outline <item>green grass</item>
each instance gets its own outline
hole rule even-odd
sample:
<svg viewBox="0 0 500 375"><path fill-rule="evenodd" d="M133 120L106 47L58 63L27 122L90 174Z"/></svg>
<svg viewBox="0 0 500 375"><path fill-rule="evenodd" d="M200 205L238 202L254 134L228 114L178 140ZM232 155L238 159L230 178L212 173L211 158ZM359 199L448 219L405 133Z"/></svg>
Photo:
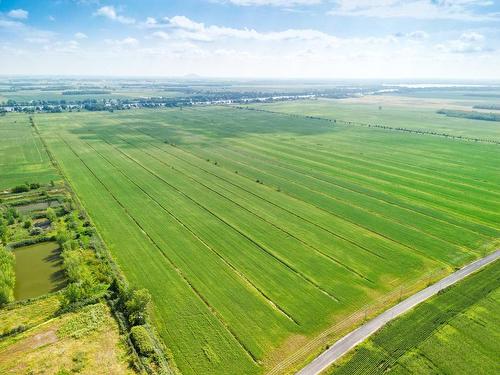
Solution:
<svg viewBox="0 0 500 375"><path fill-rule="evenodd" d="M497 165L499 146L369 128L341 126L325 121L223 107L204 107L167 110L128 111L112 113L35 114L40 133L111 250L112 255L133 285L150 289L154 304L153 314L157 330L183 373L258 373L270 368L284 357L275 353L293 353L303 342L377 298L436 269L451 270L488 252L499 238L500 178ZM304 112L309 109L305 104L287 103Z"/></svg>
<svg viewBox="0 0 500 375"><path fill-rule="evenodd" d="M26 182L31 182L47 183L58 178L51 165L48 157L39 139L33 135L33 130L29 124L26 115L9 114L8 116L0 116L0 190L7 189Z"/></svg>
<svg viewBox="0 0 500 375"><path fill-rule="evenodd" d="M500 347L498 340L500 333L500 321L497 313L500 307L500 296L499 279L500 263L496 262L436 296L388 325L363 344L351 355L328 372L334 374L429 374L444 373L463 374L467 373L482 374L499 373L500 367L497 358Z"/></svg>
<svg viewBox="0 0 500 375"><path fill-rule="evenodd" d="M377 298L438 268L448 271L488 252L499 238L500 178L497 164L499 146L375 129L335 125L325 121L223 107L206 107L169 110L128 111L113 113L84 113L38 114L33 116L43 138L108 245L115 260L133 285L148 288L154 300L153 315L157 330L183 373L257 373L265 371L323 330ZM0 164L0 171L7 176L17 174L4 187L38 176L46 181L56 178L42 145L29 126L28 115L8 115L0 119L0 130L12 138L0 151L10 162ZM39 144L41 164L32 173L19 171L23 163L33 166L28 142ZM310 109L303 102L302 112Z"/></svg>
<svg viewBox="0 0 500 375"><path fill-rule="evenodd" d="M78 94L74 95L70 94L66 95L61 94L64 90L48 91L38 90L0 91L0 102L5 102L8 100L13 100L20 103L28 102L32 100L51 101L57 101L64 100L68 102L71 101L81 101L91 99L101 100L104 99L127 99L156 96L169 97L173 97L184 96L184 93L176 91L154 90L140 90L118 89L120 90L115 90L108 94ZM74 91L76 90L69 89L66 91ZM83 92L86 89L82 88Z"/></svg>
<svg viewBox="0 0 500 375"><path fill-rule="evenodd" d="M120 337L119 328L108 307L103 303L86 306L75 312L55 315L59 302L59 296L52 296L23 304L11 305L0 311L0 332L7 327L12 327L12 318L16 318L17 324L13 328L21 326L23 329L13 332L0 340L0 373L5 374L33 373L64 374L78 373L91 374L101 373L112 374L133 374L137 373L129 366L130 359L123 337Z"/></svg>
<svg viewBox="0 0 500 375"><path fill-rule="evenodd" d="M346 104L341 100L320 99L318 100L283 102L268 104L251 105L251 107L292 114L314 116L332 119L404 128L415 130L431 131L458 136L500 141L500 126L495 122L484 124L485 121L461 118L451 118L435 112L441 108L448 108L446 104L440 104L444 107L426 106L415 104L414 106L408 105L403 106L388 102L371 103L355 102L351 99Z"/></svg>

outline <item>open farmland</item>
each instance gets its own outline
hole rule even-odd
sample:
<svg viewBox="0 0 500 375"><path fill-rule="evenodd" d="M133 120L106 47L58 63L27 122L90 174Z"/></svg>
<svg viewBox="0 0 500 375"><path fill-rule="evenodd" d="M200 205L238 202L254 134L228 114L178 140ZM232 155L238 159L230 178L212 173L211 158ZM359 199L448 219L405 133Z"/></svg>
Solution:
<svg viewBox="0 0 500 375"><path fill-rule="evenodd" d="M0 119L0 190L6 189L26 182L31 183L33 182L46 183L53 179L57 179L57 175L51 165L48 157L44 150L39 138L33 135L33 129L27 120L27 115L17 115L1 116Z"/></svg>
<svg viewBox="0 0 500 375"><path fill-rule="evenodd" d="M107 113L35 114L34 120L46 144L101 233L116 260L132 284L148 288L153 296L155 325L182 373L258 373L269 369L320 332L383 295L436 270L447 272L494 249L500 235L500 175L497 161L500 155L498 145L451 140L446 138L341 125L322 120L222 107L202 107L193 109ZM29 129L27 115L23 122Z"/></svg>
<svg viewBox="0 0 500 375"><path fill-rule="evenodd" d="M500 263L498 262L478 272L413 310L385 327L340 364L330 369L329 373L334 374L415 374L458 373L491 374L500 372L500 366L496 359L499 349L500 323L498 313L500 306L500 291L499 287Z"/></svg>
<svg viewBox="0 0 500 375"><path fill-rule="evenodd" d="M500 142L500 122L448 117L442 114L435 113L438 109L455 108L466 109L472 111L474 105L488 102L479 97L474 101L457 100L446 96L439 101L428 99L422 99L404 100L397 96L368 96L363 98L340 100L322 99L318 100L285 102L251 105L251 107L266 110L303 116L308 115L332 120L353 122L353 124L365 124L378 125L420 131L431 132Z"/></svg>

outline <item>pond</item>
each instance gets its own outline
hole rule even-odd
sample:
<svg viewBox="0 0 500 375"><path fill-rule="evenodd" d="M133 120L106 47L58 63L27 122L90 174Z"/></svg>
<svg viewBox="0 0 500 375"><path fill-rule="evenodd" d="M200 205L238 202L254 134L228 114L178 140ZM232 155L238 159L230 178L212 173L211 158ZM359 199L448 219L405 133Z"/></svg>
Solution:
<svg viewBox="0 0 500 375"><path fill-rule="evenodd" d="M40 296L50 292L56 291L64 287L66 281L62 266L62 259L60 253L60 249L57 242L43 242L32 245L20 247L13 250L15 257L15 268L16 280L14 294L16 300L21 300Z"/></svg>
<svg viewBox="0 0 500 375"><path fill-rule="evenodd" d="M31 204L17 206L15 207L21 214L25 214L34 211L44 210L48 208L49 207L53 208L58 207L61 205L58 201L41 201L43 202L29 203Z"/></svg>

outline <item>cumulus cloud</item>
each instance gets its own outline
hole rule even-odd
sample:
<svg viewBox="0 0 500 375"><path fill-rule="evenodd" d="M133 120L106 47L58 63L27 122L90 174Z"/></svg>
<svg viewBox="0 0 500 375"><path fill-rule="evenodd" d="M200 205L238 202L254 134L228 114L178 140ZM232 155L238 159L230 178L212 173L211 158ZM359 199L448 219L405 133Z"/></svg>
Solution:
<svg viewBox="0 0 500 375"><path fill-rule="evenodd" d="M125 24L131 24L135 23L135 19L131 18L118 14L118 13L114 7L115 6L104 6L100 8L94 13L94 15L99 16L101 16L109 19L115 21Z"/></svg>
<svg viewBox="0 0 500 375"><path fill-rule="evenodd" d="M463 54L485 52L491 51L491 48L486 47L484 43L485 37L481 34L477 32L463 32L458 39L450 40L444 43L439 44L435 47L440 51L448 53L459 53Z"/></svg>
<svg viewBox="0 0 500 375"><path fill-rule="evenodd" d="M407 34L407 37L413 40L423 40L428 38L429 36L430 35L426 32L421 30L416 30L418 31L414 31Z"/></svg>
<svg viewBox="0 0 500 375"><path fill-rule="evenodd" d="M351 16L359 16L381 18L402 18L425 19L450 19L476 21L500 19L500 14L496 13L481 13L477 10L493 5L493 2L488 0L335 0L335 6L329 13L330 15Z"/></svg>
<svg viewBox="0 0 500 375"><path fill-rule="evenodd" d="M9 17L17 19L27 19L29 14L29 12L23 9L14 9L10 11L7 14Z"/></svg>
<svg viewBox="0 0 500 375"><path fill-rule="evenodd" d="M319 4L323 2L322 0L228 0L223 2L229 3L240 6L267 6L288 7L301 6L314 5Z"/></svg>
<svg viewBox="0 0 500 375"><path fill-rule="evenodd" d="M254 29L244 28L240 29L214 25L207 25L192 20L184 16L176 16L163 19L163 24L170 29L176 38L182 38L195 41L212 42L220 39L229 38L263 41L309 40L320 40L334 43L337 39L335 37L320 31L309 29L290 29L281 31L265 32L259 32Z"/></svg>
<svg viewBox="0 0 500 375"><path fill-rule="evenodd" d="M125 38L120 40L106 39L105 42L109 45L111 45L117 47L134 47L138 45L139 41L136 39L132 37L127 37Z"/></svg>
<svg viewBox="0 0 500 375"><path fill-rule="evenodd" d="M74 34L74 37L77 39L87 39L88 37L87 35L81 32L78 32Z"/></svg>

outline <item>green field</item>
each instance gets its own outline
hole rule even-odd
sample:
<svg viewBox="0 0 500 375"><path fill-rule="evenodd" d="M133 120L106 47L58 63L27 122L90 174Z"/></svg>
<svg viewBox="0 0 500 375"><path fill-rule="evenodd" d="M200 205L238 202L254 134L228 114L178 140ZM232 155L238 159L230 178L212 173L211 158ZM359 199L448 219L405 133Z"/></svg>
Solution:
<svg viewBox="0 0 500 375"><path fill-rule="evenodd" d="M86 113L38 114L33 117L41 134L129 281L134 285L148 288L153 296L155 325L182 373L258 373L268 370L311 338L358 309L406 283L417 280L430 271L444 268L447 272L488 252L500 238L500 174L498 169L499 147L495 145L368 128L336 125L326 121L224 107L201 107L188 109L128 111L117 113ZM19 143L30 140L20 136L30 131L28 117L7 115L2 121L0 130L11 129L13 118L21 125L10 133ZM13 162L1 165L2 170L16 170ZM309 109L305 104L301 109L305 114Z"/></svg>
<svg viewBox="0 0 500 375"><path fill-rule="evenodd" d="M110 93L102 94L79 94L75 95L71 94L63 95L61 90L54 91L36 90L0 91L0 102L6 102L9 100L13 100L21 103L28 102L32 100L49 101L57 101L64 100L68 102L73 101L81 101L93 99L99 100L106 99L126 99L146 97L172 97L183 96L184 93L176 91L154 90L145 90L114 90Z"/></svg>
<svg viewBox="0 0 500 375"><path fill-rule="evenodd" d="M11 188L16 185L28 182L48 183L50 180L57 179L57 175L51 165L48 157L38 137L34 136L33 129L27 120L27 115L10 114L9 116L0 116L0 190Z"/></svg>
<svg viewBox="0 0 500 375"><path fill-rule="evenodd" d="M283 102L268 104L251 105L250 107L291 114L315 116L330 119L380 125L417 130L431 131L458 136L500 141L500 123L460 118L451 118L435 112L442 108L453 108L457 105L465 105L461 102L457 102L449 99L439 102L439 107L435 104L427 106L419 104L416 99L414 104L402 105L398 103L399 97L378 99L371 103L350 99L346 101L325 99L305 101ZM473 104L486 103L484 101L467 102L471 111Z"/></svg>
<svg viewBox="0 0 500 375"><path fill-rule="evenodd" d="M500 329L500 320L498 314L500 307L500 263L497 262L452 287L393 322L355 350L355 353L330 370L331 374L461 374L494 374L500 372L500 365L498 361Z"/></svg>

